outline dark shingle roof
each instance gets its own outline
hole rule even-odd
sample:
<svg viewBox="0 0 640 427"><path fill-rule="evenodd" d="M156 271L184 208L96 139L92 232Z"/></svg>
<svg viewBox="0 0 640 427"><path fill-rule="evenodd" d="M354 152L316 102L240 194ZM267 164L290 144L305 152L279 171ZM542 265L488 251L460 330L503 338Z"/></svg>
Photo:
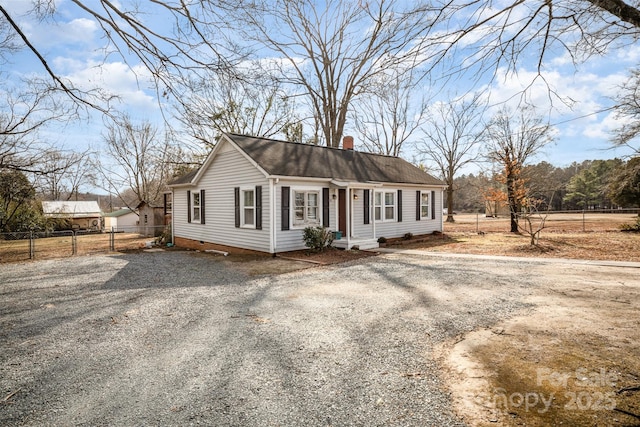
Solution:
<svg viewBox="0 0 640 427"><path fill-rule="evenodd" d="M323 178L355 182L376 182L399 183L433 185L442 186L444 182L437 179L401 158L319 146L234 134L225 134L233 142L271 176L281 176ZM178 184L189 182L193 177L188 174L171 183Z"/></svg>
<svg viewBox="0 0 640 427"><path fill-rule="evenodd" d="M177 185L190 183L193 179L199 170L200 169L196 169L189 172L184 175L180 176L169 182L169 185Z"/></svg>
<svg viewBox="0 0 640 427"><path fill-rule="evenodd" d="M103 217L118 217L131 213L135 212L128 208L124 208L119 210L117 210L109 213L105 213L104 212Z"/></svg>

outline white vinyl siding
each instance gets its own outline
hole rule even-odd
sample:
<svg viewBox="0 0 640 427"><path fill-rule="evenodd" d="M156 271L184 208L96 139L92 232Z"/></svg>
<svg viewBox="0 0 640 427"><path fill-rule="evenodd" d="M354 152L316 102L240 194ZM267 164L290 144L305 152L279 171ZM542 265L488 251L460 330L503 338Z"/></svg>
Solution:
<svg viewBox="0 0 640 427"><path fill-rule="evenodd" d="M414 235L431 234L435 231L442 231L442 191L440 187L430 188L420 188L408 187L394 187L393 190L380 190L380 192L393 192L397 194L397 190L402 190L404 195L402 203L402 221L376 221L375 226L375 238L383 237L390 238L402 237L407 233L411 233ZM427 220L416 221L416 200L415 193L417 189L429 195L429 199L431 199L431 190L435 191L435 199L428 202L435 203L435 220ZM357 236L368 236L364 230L360 231L359 227L365 227L360 220L356 225ZM364 207L359 202L355 209L356 213ZM427 218L431 219L431 206L429 206L429 211ZM396 196L396 214L398 209ZM420 203L422 207L422 199Z"/></svg>
<svg viewBox="0 0 640 427"><path fill-rule="evenodd" d="M373 238L373 223L372 216L370 216L369 224L364 224L364 192L361 188L353 191L358 196L357 200L353 200L352 209L353 218L352 235L353 238L364 238L368 239ZM372 194L374 190L370 190L370 194ZM369 206L373 206L372 202Z"/></svg>
<svg viewBox="0 0 640 427"><path fill-rule="evenodd" d="M173 213L174 235L182 238L260 251L269 252L270 232L270 220L269 211L272 198L269 192L269 181L257 168L238 151L224 140L220 142L227 145L220 150L196 186L190 188L182 187L174 188ZM253 189L258 185L262 186L262 229L235 227L234 188ZM190 190L192 194L200 189L206 189L205 209L206 215L206 224L193 223L187 223L187 190Z"/></svg>

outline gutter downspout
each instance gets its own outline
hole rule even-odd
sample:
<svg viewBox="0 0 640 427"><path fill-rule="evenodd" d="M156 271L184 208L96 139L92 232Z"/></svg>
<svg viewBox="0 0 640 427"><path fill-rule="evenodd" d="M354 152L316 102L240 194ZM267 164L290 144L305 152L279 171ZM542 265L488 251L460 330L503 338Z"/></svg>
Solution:
<svg viewBox="0 0 640 427"><path fill-rule="evenodd" d="M373 228L373 238L377 240L376 227L376 222L374 216L375 208L374 204L375 196L375 190L371 189L369 197L369 216L370 220L373 225L372 230Z"/></svg>
<svg viewBox="0 0 640 427"><path fill-rule="evenodd" d="M175 246L175 202L174 204L175 198L175 191L172 187L171 192L171 208L172 206L171 213L171 241L174 246Z"/></svg>
<svg viewBox="0 0 640 427"><path fill-rule="evenodd" d="M279 181L278 177L277 179L269 178L269 193L271 197L270 210L269 208L270 228L270 253L275 256L276 253L277 243L276 210L276 197L275 186Z"/></svg>
<svg viewBox="0 0 640 427"><path fill-rule="evenodd" d="M345 230L347 242L347 248L345 249L350 249L351 233L351 217L352 191L350 187L347 187L346 190L345 211L346 217L347 217L345 222L347 230Z"/></svg>
<svg viewBox="0 0 640 427"><path fill-rule="evenodd" d="M440 230L443 234L444 232L444 217L443 213L444 199L444 188L441 188L441 196L440 198L441 202L441 206L439 210L439 211L441 218L441 225Z"/></svg>

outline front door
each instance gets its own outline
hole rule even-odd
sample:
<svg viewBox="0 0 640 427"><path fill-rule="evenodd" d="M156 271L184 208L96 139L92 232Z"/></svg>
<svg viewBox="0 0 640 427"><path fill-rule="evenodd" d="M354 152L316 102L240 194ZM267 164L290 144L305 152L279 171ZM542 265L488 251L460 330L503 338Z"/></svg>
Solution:
<svg viewBox="0 0 640 427"><path fill-rule="evenodd" d="M346 189L339 189L338 194L338 226L339 230L337 230L342 232L343 236L346 236L347 229L346 224L347 226L346 204L347 200L346 193Z"/></svg>

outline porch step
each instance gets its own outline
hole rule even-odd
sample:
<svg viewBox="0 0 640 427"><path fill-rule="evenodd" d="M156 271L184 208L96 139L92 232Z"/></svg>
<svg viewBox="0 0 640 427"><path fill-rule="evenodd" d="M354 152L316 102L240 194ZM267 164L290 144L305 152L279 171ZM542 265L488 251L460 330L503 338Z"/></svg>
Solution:
<svg viewBox="0 0 640 427"><path fill-rule="evenodd" d="M338 240L334 240L332 245L337 248L346 249L352 249L353 247L357 247L362 250L369 249L374 249L380 247L376 239L361 239L355 238L349 239L343 238Z"/></svg>

